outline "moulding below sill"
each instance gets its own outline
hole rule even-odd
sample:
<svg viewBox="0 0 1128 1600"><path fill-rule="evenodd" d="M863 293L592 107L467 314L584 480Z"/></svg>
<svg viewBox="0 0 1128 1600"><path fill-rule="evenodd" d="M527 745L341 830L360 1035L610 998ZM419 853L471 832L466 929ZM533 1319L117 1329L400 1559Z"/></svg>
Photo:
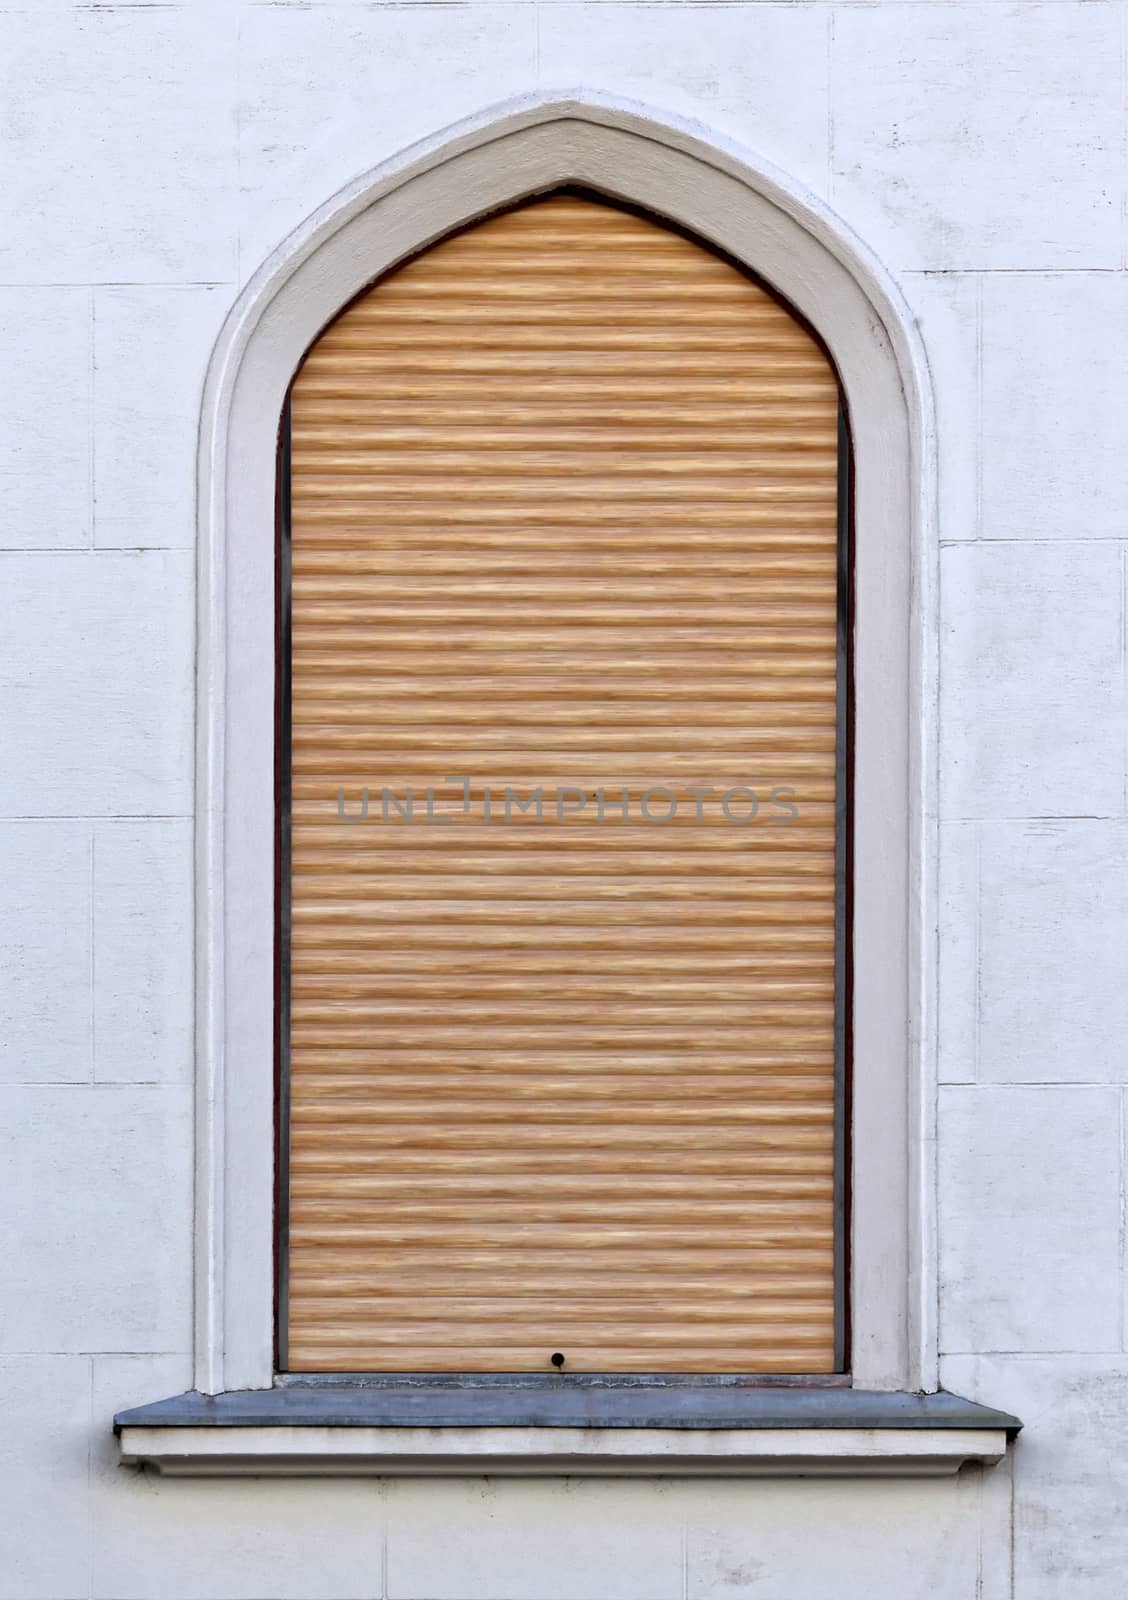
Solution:
<svg viewBox="0 0 1128 1600"><path fill-rule="evenodd" d="M995 1464L1021 1425L1015 1418L945 1393L926 1396L849 1390L657 1389L646 1391L651 1420L641 1427L628 1416L642 1398L636 1385L625 1391L588 1389L522 1401L527 1423L516 1419L523 1392L471 1391L470 1404L483 1421L456 1420L468 1410L466 1394L448 1386L366 1383L353 1386L309 1384L209 1397L192 1393L123 1413L115 1421L122 1462L174 1476L560 1475L615 1476L945 1476L970 1463ZM574 1411L573 1396L594 1417L591 1422L549 1421L557 1399L563 1411ZM502 1398L511 1419L503 1422L495 1413Z"/></svg>

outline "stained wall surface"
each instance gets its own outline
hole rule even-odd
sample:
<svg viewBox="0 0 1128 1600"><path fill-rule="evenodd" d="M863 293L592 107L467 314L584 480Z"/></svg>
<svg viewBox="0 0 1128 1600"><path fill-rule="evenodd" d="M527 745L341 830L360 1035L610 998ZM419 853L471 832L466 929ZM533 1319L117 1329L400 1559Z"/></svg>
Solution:
<svg viewBox="0 0 1128 1600"><path fill-rule="evenodd" d="M1118 1600L1128 1556L1122 1485L1128 1418L1124 1216L1128 1074L1128 479L1123 462L1128 406L1124 7L1119 0L796 0L787 4L369 3L353 0L95 5L45 0L1 10L6 205L0 252L2 554L0 871L0 1491L0 1600L820 1600ZM939 1318L942 1380L952 1389L1019 1412L1028 1426L1006 1466L934 1482L162 1481L118 1468L108 1424L115 1410L189 1387L192 1375L192 1080L193 464L203 373L222 319L251 272L328 195L412 141L510 95L580 86L697 119L782 169L835 210L891 272L919 325L937 393L940 509Z"/></svg>

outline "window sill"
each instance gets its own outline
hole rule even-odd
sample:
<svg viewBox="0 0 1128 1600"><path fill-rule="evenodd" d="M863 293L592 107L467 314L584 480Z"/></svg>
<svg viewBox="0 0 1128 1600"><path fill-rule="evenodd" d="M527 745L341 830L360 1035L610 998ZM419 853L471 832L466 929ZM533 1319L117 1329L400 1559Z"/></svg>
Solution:
<svg viewBox="0 0 1128 1600"><path fill-rule="evenodd" d="M114 1422L123 1462L178 1476L303 1475L567 1475L936 1476L953 1474L966 1463L995 1464L1021 1426L1016 1418L943 1392L930 1395L859 1391L848 1387L767 1385L732 1379L629 1380L571 1375L558 1378L441 1379L434 1376L281 1381L272 1389L205 1396L192 1392L121 1413Z"/></svg>

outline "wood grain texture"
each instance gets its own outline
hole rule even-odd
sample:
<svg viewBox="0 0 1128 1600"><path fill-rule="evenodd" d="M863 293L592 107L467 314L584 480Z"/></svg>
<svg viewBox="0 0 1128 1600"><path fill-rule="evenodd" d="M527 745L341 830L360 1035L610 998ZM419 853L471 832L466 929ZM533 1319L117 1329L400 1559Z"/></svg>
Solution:
<svg viewBox="0 0 1128 1600"><path fill-rule="evenodd" d="M730 263L676 232L612 206L562 193L507 212L437 245L361 295L316 341L291 395L292 790L288 1351L291 1370L545 1370L558 1349L572 1371L831 1372L834 1362L834 939L837 670L837 383L821 348L777 301ZM643 797L661 785L679 800L670 822L646 821ZM504 808L505 788L545 791L544 815ZM368 819L341 821L337 789L354 815L368 787ZM793 818L769 794L788 787Z"/></svg>

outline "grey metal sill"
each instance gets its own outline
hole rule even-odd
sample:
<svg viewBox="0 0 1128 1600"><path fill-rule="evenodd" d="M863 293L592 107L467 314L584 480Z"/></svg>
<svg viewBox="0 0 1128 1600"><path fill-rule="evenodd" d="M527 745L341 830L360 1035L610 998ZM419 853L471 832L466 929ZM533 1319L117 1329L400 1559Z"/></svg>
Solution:
<svg viewBox="0 0 1128 1600"><path fill-rule="evenodd" d="M114 1421L123 1462L174 1475L596 1474L601 1475L940 1475L953 1473L967 1462L995 1463L1022 1425L1014 1416L945 1393L862 1392L845 1386L776 1384L740 1377L623 1378L616 1375L501 1375L469 1378L413 1375L278 1379L275 1388L207 1396L192 1392L120 1413Z"/></svg>

